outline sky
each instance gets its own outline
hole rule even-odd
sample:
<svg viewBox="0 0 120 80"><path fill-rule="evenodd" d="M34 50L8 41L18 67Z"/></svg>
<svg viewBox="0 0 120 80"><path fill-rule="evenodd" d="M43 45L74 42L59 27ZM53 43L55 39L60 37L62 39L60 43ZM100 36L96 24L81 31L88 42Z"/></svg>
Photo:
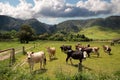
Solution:
<svg viewBox="0 0 120 80"><path fill-rule="evenodd" d="M93 18L104 17L102 18L109 16L116 15L120 15L120 0L0 0L0 15L5 15L10 16L16 18L25 19L23 20L28 19L35 18L41 22L49 24L57 24L64 21L69 20L84 19Z"/></svg>

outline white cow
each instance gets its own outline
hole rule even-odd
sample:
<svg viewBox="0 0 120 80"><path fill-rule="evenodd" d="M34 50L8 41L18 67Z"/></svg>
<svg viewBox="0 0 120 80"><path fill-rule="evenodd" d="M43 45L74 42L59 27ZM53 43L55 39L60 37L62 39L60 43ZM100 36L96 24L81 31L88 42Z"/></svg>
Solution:
<svg viewBox="0 0 120 80"><path fill-rule="evenodd" d="M46 57L44 52L42 51L39 52L35 52L37 53L31 52L27 52L27 60L29 64L30 68L30 73L32 71L35 63L39 63L40 61L40 69L42 69L42 65L44 69L45 68L46 62Z"/></svg>

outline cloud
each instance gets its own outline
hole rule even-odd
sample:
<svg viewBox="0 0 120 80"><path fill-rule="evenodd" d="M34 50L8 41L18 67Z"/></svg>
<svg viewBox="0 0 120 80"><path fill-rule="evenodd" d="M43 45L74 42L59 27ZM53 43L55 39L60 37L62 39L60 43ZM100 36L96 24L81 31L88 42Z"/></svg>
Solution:
<svg viewBox="0 0 120 80"><path fill-rule="evenodd" d="M0 10L0 15L5 15L12 16L12 17L25 19L32 18L33 13L31 12L33 12L32 8L32 4L28 3L24 0L19 0L20 2L17 6L13 6L11 5L7 2L4 3L0 2L0 7L1 5Z"/></svg>
<svg viewBox="0 0 120 80"><path fill-rule="evenodd" d="M71 4L67 3L65 0L33 0L34 3L29 3L25 0L19 0L20 3L18 5L14 6L13 6L8 2L2 3L4 2L0 2L0 15L7 15L17 18L25 19L34 18L40 18L44 17L49 18L62 18L60 17L64 18L77 17L86 17L102 15L114 15L112 14L120 15L120 4L119 6L120 0L112 0L109 2L108 2L105 0L81 0L75 4Z"/></svg>

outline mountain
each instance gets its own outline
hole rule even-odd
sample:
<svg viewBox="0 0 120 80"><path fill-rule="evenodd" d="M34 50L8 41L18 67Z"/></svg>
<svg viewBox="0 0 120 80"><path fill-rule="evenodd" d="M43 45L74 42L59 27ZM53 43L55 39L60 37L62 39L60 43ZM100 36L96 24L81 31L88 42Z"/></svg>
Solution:
<svg viewBox="0 0 120 80"><path fill-rule="evenodd" d="M31 19L25 20L18 19L3 15L0 15L0 30L3 31L8 31L13 30L13 29L18 31L19 30L21 25L26 24L30 25L34 30L35 28L35 30L37 34L50 33L55 33L59 31L63 31L69 33L69 32L73 32L75 35L76 33L85 34L87 37L92 38L97 38L95 39L100 38L98 37L102 34L104 35L100 37L103 38L111 38L120 36L120 16L112 16L105 18L88 19L86 20L71 20L65 21L56 25L50 25L43 23L42 23L39 21L35 19ZM95 32L99 32L100 33L95 33ZM108 35L108 34L112 34L113 35Z"/></svg>
<svg viewBox="0 0 120 80"><path fill-rule="evenodd" d="M50 33L49 26L51 26L43 23L42 23L35 19L28 19L30 20L26 20L25 19L24 24L27 24L31 26L37 33L37 34Z"/></svg>
<svg viewBox="0 0 120 80"><path fill-rule="evenodd" d="M101 26L101 28L107 28L105 27L112 29L120 29L120 16L111 16L107 18L98 18L94 19L80 20L69 20L58 24L57 26L57 30L63 30L69 32L67 31L71 32L69 31L79 32L81 29L90 27L95 26Z"/></svg>
<svg viewBox="0 0 120 80"><path fill-rule="evenodd" d="M18 31L20 29L21 25L26 24L30 25L37 33L38 34L42 34L47 32L51 32L49 30L49 26L51 26L43 23L42 23L35 19L30 19L26 20L16 19L8 16L2 15L0 15L0 30L3 31L9 31L13 30L13 29Z"/></svg>
<svg viewBox="0 0 120 80"><path fill-rule="evenodd" d="M24 22L22 20L13 18L8 16L0 15L0 30L4 30L2 31L6 30L4 31L9 31L13 29L18 30L20 25Z"/></svg>
<svg viewBox="0 0 120 80"><path fill-rule="evenodd" d="M84 20L69 20L58 24L56 30L58 31L73 32L75 33L73 34L81 33L79 34L83 34L88 37L94 39L107 39L120 38L120 16L109 16L111 17L103 18L90 19Z"/></svg>

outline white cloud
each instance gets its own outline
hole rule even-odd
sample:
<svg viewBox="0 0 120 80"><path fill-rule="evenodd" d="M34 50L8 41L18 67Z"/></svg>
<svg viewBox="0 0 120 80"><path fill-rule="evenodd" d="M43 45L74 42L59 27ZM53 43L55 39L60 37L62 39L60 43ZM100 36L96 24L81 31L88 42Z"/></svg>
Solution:
<svg viewBox="0 0 120 80"><path fill-rule="evenodd" d="M115 14L116 14L120 15L120 4L119 6L120 0L112 0L109 2L108 2L105 0L86 0L88 1L83 2L85 1L79 1L76 6L80 8L84 8L90 11L97 13L101 12L103 12L99 14L112 14L110 15Z"/></svg>
<svg viewBox="0 0 120 80"><path fill-rule="evenodd" d="M112 0L109 2L108 2L105 0L86 0L88 1L80 0L78 3L74 4L69 4L65 2L67 1L63 0L33 0L34 4L26 2L26 0L19 0L20 3L16 6L13 6L8 3L10 2L4 2L6 3L0 2L0 15L7 15L17 18L27 19L35 17L33 18L43 18L43 17L47 19L48 18L50 19L47 21L52 21L57 19L55 18L59 18L63 17L61 18L68 17L66 18L73 17L87 17L101 15L101 14L104 15L110 15L115 14L120 15L120 4L119 6L120 0Z"/></svg>
<svg viewBox="0 0 120 80"><path fill-rule="evenodd" d="M90 11L94 11L92 12L96 11L94 12L101 11L109 10L110 6L110 4L108 2L99 0L89 0L85 2L81 1L80 0L77 4L77 7L84 8L88 9Z"/></svg>
<svg viewBox="0 0 120 80"><path fill-rule="evenodd" d="M32 11L33 13L32 8L32 4L28 3L24 0L19 0L20 2L16 7L11 5L7 2L8 3L0 3L0 7L1 5L0 9L1 13L0 11L0 15L5 15L12 16L12 17L25 19L32 18L32 14L33 16Z"/></svg>
<svg viewBox="0 0 120 80"><path fill-rule="evenodd" d="M112 5L111 3L112 9L112 13L117 14L119 14L120 16L120 0L111 0Z"/></svg>

